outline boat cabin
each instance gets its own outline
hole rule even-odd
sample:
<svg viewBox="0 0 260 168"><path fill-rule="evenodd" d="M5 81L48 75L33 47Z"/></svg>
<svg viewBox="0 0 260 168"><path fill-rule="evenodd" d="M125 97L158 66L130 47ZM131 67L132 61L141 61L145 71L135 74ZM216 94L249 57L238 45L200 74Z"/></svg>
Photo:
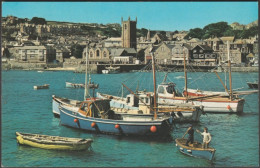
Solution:
<svg viewBox="0 0 260 168"><path fill-rule="evenodd" d="M157 90L158 96L171 97L182 97L181 93L177 90L175 88L175 83L161 83L163 84L159 84Z"/></svg>
<svg viewBox="0 0 260 168"><path fill-rule="evenodd" d="M149 110L153 107L154 103L153 93L149 92L145 92L141 91L136 94L138 97L134 96L136 95L130 94L126 96L126 101L127 105L132 107L136 107L140 110L143 111L144 114L150 114L151 111Z"/></svg>

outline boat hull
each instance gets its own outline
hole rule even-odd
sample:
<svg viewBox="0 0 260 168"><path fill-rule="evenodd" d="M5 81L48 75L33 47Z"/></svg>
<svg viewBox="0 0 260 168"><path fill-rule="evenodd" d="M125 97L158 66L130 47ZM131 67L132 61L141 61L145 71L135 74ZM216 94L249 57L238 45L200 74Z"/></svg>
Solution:
<svg viewBox="0 0 260 168"><path fill-rule="evenodd" d="M67 126L92 132L107 134L123 135L130 136L164 136L170 135L170 134L172 127L170 119L159 120L147 121L128 121L111 119L107 119L88 117L83 116L76 111L62 105L61 104L60 112L61 110L60 116L61 124ZM156 126L156 132L153 132L150 130L152 126ZM115 125L119 125L118 129ZM95 123L95 125L93 128L93 123ZM73 122L76 120L77 118L77 122Z"/></svg>
<svg viewBox="0 0 260 168"><path fill-rule="evenodd" d="M254 89L258 89L258 83L252 82L247 82L247 86L248 84L249 88Z"/></svg>
<svg viewBox="0 0 260 168"><path fill-rule="evenodd" d="M66 87L69 88L85 88L85 85L83 84L78 84L74 83L66 82Z"/></svg>
<svg viewBox="0 0 260 168"><path fill-rule="evenodd" d="M41 140L38 141L34 139L27 138L21 135L17 135L16 139L18 144L23 145L40 148L45 149L62 150L77 150L75 151L82 150L86 150L90 147L93 140L87 140L86 142L82 143L69 143L71 144L62 143L56 144L51 142L47 142L47 143Z"/></svg>
<svg viewBox="0 0 260 168"><path fill-rule="evenodd" d="M195 147L185 146L185 141L186 143L187 139L178 139L174 140L176 141L176 146L181 153L191 156L196 157L202 158L206 159L211 160L214 158L215 152L216 150L214 148L210 148L206 149L201 148L201 144L197 142L194 142L195 145L195 143L199 144L198 147Z"/></svg>
<svg viewBox="0 0 260 168"><path fill-rule="evenodd" d="M204 98L190 101L191 104L198 106L203 106L203 108L204 112L209 113L242 113L243 111L244 104L245 100L244 99L234 100L235 101L220 99L222 98L215 100L217 99L202 99ZM182 103L186 103L186 98L184 97L169 97L159 96L159 101L158 99L159 104L167 104Z"/></svg>

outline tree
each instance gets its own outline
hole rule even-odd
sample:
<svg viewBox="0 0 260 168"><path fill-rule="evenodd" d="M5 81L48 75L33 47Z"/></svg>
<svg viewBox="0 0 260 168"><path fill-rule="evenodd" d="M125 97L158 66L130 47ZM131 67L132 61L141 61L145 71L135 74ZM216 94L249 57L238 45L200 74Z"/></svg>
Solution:
<svg viewBox="0 0 260 168"><path fill-rule="evenodd" d="M220 22L216 23L213 23L208 25L203 28L204 34L203 39L206 39L213 36L216 37L222 37L224 35L224 31L225 32L231 28L228 24L227 22Z"/></svg>
<svg viewBox="0 0 260 168"><path fill-rule="evenodd" d="M31 21L30 22L30 23L38 25L40 24L41 25L47 24L46 20L43 18L33 17Z"/></svg>
<svg viewBox="0 0 260 168"><path fill-rule="evenodd" d="M85 47L78 44L75 44L71 46L71 51L72 55L76 57L77 58L82 58L82 55L84 48Z"/></svg>
<svg viewBox="0 0 260 168"><path fill-rule="evenodd" d="M190 29L189 33L183 38L187 39L192 38L196 38L201 39L204 33L202 29L200 28L196 28L194 29Z"/></svg>

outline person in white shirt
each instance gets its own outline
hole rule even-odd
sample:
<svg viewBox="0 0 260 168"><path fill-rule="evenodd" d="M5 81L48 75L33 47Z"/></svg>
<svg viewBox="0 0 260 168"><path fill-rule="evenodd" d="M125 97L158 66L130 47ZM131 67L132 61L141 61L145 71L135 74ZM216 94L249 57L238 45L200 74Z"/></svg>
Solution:
<svg viewBox="0 0 260 168"><path fill-rule="evenodd" d="M203 142L202 146L204 149L208 148L209 144L211 140L211 136L209 132L208 133L208 128L206 127L204 127L204 132L202 133L197 129L195 130L203 136Z"/></svg>

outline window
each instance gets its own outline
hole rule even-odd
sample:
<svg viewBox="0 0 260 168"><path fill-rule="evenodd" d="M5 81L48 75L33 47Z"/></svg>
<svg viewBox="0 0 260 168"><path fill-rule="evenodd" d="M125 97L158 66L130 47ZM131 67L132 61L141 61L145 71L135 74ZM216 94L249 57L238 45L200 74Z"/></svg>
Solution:
<svg viewBox="0 0 260 168"><path fill-rule="evenodd" d="M161 47L161 51L164 51L164 47Z"/></svg>
<svg viewBox="0 0 260 168"><path fill-rule="evenodd" d="M124 28L125 26L125 29L127 29L127 25L125 24Z"/></svg>
<svg viewBox="0 0 260 168"><path fill-rule="evenodd" d="M204 54L199 54L199 58L204 58Z"/></svg>
<svg viewBox="0 0 260 168"><path fill-rule="evenodd" d="M166 88L167 92L170 94L175 93L175 90L173 86L170 86Z"/></svg>
<svg viewBox="0 0 260 168"><path fill-rule="evenodd" d="M160 93L164 94L164 90L163 86L160 86L158 89L158 93Z"/></svg>
<svg viewBox="0 0 260 168"><path fill-rule="evenodd" d="M126 103L130 103L130 97L127 97L127 99Z"/></svg>
<svg viewBox="0 0 260 168"><path fill-rule="evenodd" d="M104 58L105 56L106 58L107 54L104 50L103 55Z"/></svg>
<svg viewBox="0 0 260 168"><path fill-rule="evenodd" d="M193 58L198 58L198 54L193 54Z"/></svg>
<svg viewBox="0 0 260 168"><path fill-rule="evenodd" d="M96 56L99 57L100 53L99 54L99 50L96 51Z"/></svg>
<svg viewBox="0 0 260 168"><path fill-rule="evenodd" d="M203 51L204 50L200 49L200 53L203 53Z"/></svg>
<svg viewBox="0 0 260 168"><path fill-rule="evenodd" d="M91 50L90 55L90 57L93 57L93 52Z"/></svg>
<svg viewBox="0 0 260 168"><path fill-rule="evenodd" d="M193 53L197 53L197 50L193 50Z"/></svg>

